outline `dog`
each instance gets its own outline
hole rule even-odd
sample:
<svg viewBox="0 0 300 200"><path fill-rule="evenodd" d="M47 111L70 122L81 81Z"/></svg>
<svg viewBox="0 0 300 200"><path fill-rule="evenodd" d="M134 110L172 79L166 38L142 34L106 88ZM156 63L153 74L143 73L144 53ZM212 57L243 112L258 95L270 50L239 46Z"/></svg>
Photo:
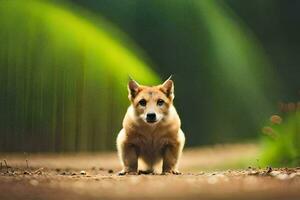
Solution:
<svg viewBox="0 0 300 200"><path fill-rule="evenodd" d="M135 80L131 79L128 83L128 97L131 103L123 120L123 128L119 133L116 141L118 153L123 169L119 173L119 175L147 173L180 174L178 167L178 162L181 156L185 141L185 136L181 128L181 121L173 104L174 94L174 84L170 77L163 84L155 86L146 86L138 84Z"/></svg>

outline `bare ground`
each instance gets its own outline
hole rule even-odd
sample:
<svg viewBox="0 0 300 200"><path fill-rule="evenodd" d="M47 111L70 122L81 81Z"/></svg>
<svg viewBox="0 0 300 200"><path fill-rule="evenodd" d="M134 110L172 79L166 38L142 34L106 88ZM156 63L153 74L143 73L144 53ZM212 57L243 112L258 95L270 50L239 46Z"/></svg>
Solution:
<svg viewBox="0 0 300 200"><path fill-rule="evenodd" d="M257 146L250 144L245 145L222 145L206 148L185 150L181 163L182 175L139 175L117 176L116 174L120 167L115 153L81 154L4 154L0 155L2 165L0 171L0 199L70 199L74 200L89 199L273 199L300 199L300 168L283 168L277 169L267 168L261 169L257 166L244 167L244 169L223 169L239 162L241 158L252 159L257 155Z"/></svg>

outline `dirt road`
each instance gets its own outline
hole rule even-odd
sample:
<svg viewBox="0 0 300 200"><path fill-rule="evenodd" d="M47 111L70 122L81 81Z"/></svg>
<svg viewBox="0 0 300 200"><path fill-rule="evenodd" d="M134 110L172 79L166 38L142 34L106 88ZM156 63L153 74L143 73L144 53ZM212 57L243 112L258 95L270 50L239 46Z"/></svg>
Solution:
<svg viewBox="0 0 300 200"><path fill-rule="evenodd" d="M115 153L97 154L42 154L38 155L12 154L1 154L2 166L0 172L0 199L70 199L74 200L89 199L273 199L300 199L300 168L290 168L274 169L270 168L262 169L258 169L257 166L246 167L240 170L235 169L225 170L226 166L230 166L238 162L242 158L253 158L257 153L257 145L230 145L226 146L219 146L185 151L181 164L183 175L139 175L117 176L116 173L119 169L119 164Z"/></svg>

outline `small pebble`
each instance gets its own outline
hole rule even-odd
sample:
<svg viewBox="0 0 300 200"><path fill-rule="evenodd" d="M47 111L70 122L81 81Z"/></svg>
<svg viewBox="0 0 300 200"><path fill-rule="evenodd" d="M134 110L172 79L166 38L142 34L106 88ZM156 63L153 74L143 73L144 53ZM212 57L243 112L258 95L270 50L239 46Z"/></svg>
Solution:
<svg viewBox="0 0 300 200"><path fill-rule="evenodd" d="M259 171L254 170L250 170L252 171L248 172L248 175L259 175Z"/></svg>
<svg viewBox="0 0 300 200"><path fill-rule="evenodd" d="M30 175L31 173L27 171L24 171L24 175Z"/></svg>
<svg viewBox="0 0 300 200"><path fill-rule="evenodd" d="M30 184L34 186L37 186L39 183L37 180L33 179L31 181L30 179Z"/></svg>
<svg viewBox="0 0 300 200"><path fill-rule="evenodd" d="M273 171L272 167L268 166L270 167L267 167L267 169L266 173L271 173Z"/></svg>
<svg viewBox="0 0 300 200"><path fill-rule="evenodd" d="M270 175L275 177L276 176L277 176L282 173L279 171L273 171L269 173L271 174Z"/></svg>
<svg viewBox="0 0 300 200"><path fill-rule="evenodd" d="M80 170L80 175L86 175L86 173L83 169L81 172Z"/></svg>
<svg viewBox="0 0 300 200"><path fill-rule="evenodd" d="M108 173L113 173L114 172L111 168L110 170L109 168Z"/></svg>

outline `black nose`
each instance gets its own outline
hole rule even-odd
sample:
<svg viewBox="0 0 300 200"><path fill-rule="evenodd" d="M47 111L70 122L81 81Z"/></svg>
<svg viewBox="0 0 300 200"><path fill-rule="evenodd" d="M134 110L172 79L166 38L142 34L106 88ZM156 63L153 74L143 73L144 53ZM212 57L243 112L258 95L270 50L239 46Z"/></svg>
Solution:
<svg viewBox="0 0 300 200"><path fill-rule="evenodd" d="M149 123L154 122L156 121L156 114L154 113L148 113L146 117L147 122L151 122Z"/></svg>

